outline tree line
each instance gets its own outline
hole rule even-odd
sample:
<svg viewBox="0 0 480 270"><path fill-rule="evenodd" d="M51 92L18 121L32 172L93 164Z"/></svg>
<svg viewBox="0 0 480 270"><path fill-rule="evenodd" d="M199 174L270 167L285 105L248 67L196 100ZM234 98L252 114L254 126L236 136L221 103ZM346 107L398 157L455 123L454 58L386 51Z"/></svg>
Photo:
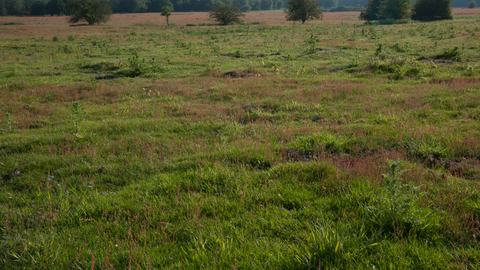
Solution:
<svg viewBox="0 0 480 270"><path fill-rule="evenodd" d="M218 4L226 2L238 6L244 12L259 10L276 10L283 9L286 4L286 0L197 0L109 0L110 6L113 13L131 13L154 12L162 12L162 7L167 6L172 7L174 11L209 11ZM4 16L7 15L41 16L46 15L70 15L68 8L68 2L72 0L0 0L0 15Z"/></svg>
<svg viewBox="0 0 480 270"><path fill-rule="evenodd" d="M210 11L212 8L220 3L232 4L240 8L244 12L263 10L278 10L286 8L287 4L287 0L110 0L109 3L113 13L130 13L153 12L162 12L163 6L169 6L175 11ZM7 15L41 16L48 15L71 15L68 9L68 2L73 0L0 0L0 15L4 16ZM340 6L347 6L363 8L369 5L370 0L316 0L321 4L324 9L331 9ZM452 7L472 7L472 0L456 0L452 2Z"/></svg>

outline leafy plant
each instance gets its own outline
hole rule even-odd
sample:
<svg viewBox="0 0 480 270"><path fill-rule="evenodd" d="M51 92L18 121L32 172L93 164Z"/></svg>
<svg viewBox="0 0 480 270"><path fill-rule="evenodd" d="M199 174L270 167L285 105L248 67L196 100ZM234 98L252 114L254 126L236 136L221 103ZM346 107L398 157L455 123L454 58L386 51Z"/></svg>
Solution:
<svg viewBox="0 0 480 270"><path fill-rule="evenodd" d="M13 120L11 114L7 112L6 114L7 122L7 127L10 133L11 131L12 133L12 131L14 127L15 122Z"/></svg>
<svg viewBox="0 0 480 270"><path fill-rule="evenodd" d="M382 175L385 181L383 185L383 189L380 195L374 199L372 203L368 205L364 205L365 216L364 225L373 232L378 232L389 235L395 235L398 237L402 237L419 228L429 226L424 222L427 216L421 217L422 211L416 206L416 202L425 194L420 192L420 186L415 186L411 184L402 184L402 175L408 170L403 170L403 163L400 159L395 161L387 160L388 164L386 167L387 173Z"/></svg>
<svg viewBox="0 0 480 270"><path fill-rule="evenodd" d="M82 121L83 123L84 117L84 106L78 101L74 101L73 103L72 101L71 112L71 117L72 123L74 127L76 136L80 136L78 132L79 132L79 126Z"/></svg>

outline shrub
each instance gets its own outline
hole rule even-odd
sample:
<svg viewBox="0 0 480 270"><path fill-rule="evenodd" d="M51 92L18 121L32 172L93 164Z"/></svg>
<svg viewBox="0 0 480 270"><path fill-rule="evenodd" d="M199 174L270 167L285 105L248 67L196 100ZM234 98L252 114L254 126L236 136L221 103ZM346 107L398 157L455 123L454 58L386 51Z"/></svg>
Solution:
<svg viewBox="0 0 480 270"><path fill-rule="evenodd" d="M430 225L427 219L433 212L425 214L416 206L416 202L425 194L420 192L420 186L415 186L411 184L401 184L402 180L401 176L407 171L402 169L403 165L401 160L393 161L388 160L387 173L382 175L385 180L383 187L383 192L368 205L364 205L365 217L365 227L372 232L378 233L379 232L388 236L394 235L401 238L412 233L417 233L421 230L426 230Z"/></svg>
<svg viewBox="0 0 480 270"><path fill-rule="evenodd" d="M112 11L108 0L73 0L68 3L68 8L71 14L72 15L68 21L70 23L76 23L82 21L86 21L90 25L97 24L103 22L107 22L110 18Z"/></svg>
<svg viewBox="0 0 480 270"><path fill-rule="evenodd" d="M285 10L286 16L286 21L302 21L302 25L306 20L322 19L322 10L320 6L320 3L315 0L289 0L287 3L287 9Z"/></svg>
<svg viewBox="0 0 480 270"><path fill-rule="evenodd" d="M411 14L411 0L370 0L365 10L360 13L359 19L364 21L369 22L376 20L388 20L386 21L395 20L404 20L409 18Z"/></svg>
<svg viewBox="0 0 480 270"><path fill-rule="evenodd" d="M218 5L213 8L212 9L209 14L209 18L216 21L226 25L233 23L242 23L242 19L241 18L245 16L240 9L236 6L229 4L219 3Z"/></svg>
<svg viewBox="0 0 480 270"><path fill-rule="evenodd" d="M417 20L423 21L442 20L453 19L451 0L420 0L415 4L413 12L412 19Z"/></svg>

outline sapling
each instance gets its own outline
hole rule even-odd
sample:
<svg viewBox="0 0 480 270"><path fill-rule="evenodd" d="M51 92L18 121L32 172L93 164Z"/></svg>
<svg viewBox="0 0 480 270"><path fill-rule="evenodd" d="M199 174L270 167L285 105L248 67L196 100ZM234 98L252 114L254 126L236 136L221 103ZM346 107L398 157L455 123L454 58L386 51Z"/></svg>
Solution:
<svg viewBox="0 0 480 270"><path fill-rule="evenodd" d="M79 129L79 125L84 119L84 108L82 104L81 105L79 101L76 101L72 102L71 112L72 122L75 129L75 134L78 138L80 136L78 133Z"/></svg>

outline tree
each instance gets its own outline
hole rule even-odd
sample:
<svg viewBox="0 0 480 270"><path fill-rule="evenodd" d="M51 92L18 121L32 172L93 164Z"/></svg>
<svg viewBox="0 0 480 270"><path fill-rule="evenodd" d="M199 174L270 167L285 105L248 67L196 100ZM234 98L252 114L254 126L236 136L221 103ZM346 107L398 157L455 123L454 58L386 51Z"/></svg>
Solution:
<svg viewBox="0 0 480 270"><path fill-rule="evenodd" d="M62 15L66 13L66 4L61 0L51 0L47 3L46 8L47 13L51 15L51 16L56 15Z"/></svg>
<svg viewBox="0 0 480 270"><path fill-rule="evenodd" d="M477 5L475 1L471 1L468 6L468 8L473 9L477 7Z"/></svg>
<svg viewBox="0 0 480 270"><path fill-rule="evenodd" d="M334 8L338 6L338 0L326 0L324 6L326 8Z"/></svg>
<svg viewBox="0 0 480 270"><path fill-rule="evenodd" d="M414 7L412 19L417 20L424 21L453 19L452 6L452 0L418 0Z"/></svg>
<svg viewBox="0 0 480 270"><path fill-rule="evenodd" d="M123 13L133 13L142 11L147 9L147 0L115 0L111 2L111 6L114 12Z"/></svg>
<svg viewBox="0 0 480 270"><path fill-rule="evenodd" d="M302 21L302 25L307 20L319 19L323 18L322 10L320 6L320 3L315 0L288 0L287 5L287 9L285 10L286 16L286 21Z"/></svg>
<svg viewBox="0 0 480 270"><path fill-rule="evenodd" d="M284 5L284 1L282 0L276 0L275 3L275 9L278 10L282 9Z"/></svg>
<svg viewBox="0 0 480 270"><path fill-rule="evenodd" d="M271 10L273 7L273 0L261 0L261 9L264 10Z"/></svg>
<svg viewBox="0 0 480 270"><path fill-rule="evenodd" d="M164 6L163 8L162 6L162 11L161 16L165 16L166 17L167 25L169 25L169 15L170 17L172 10L173 12L173 8L170 6Z"/></svg>
<svg viewBox="0 0 480 270"><path fill-rule="evenodd" d="M30 11L32 16L42 16L48 13L47 12L47 11L45 2L39 1L35 1L31 6L31 7Z"/></svg>
<svg viewBox="0 0 480 270"><path fill-rule="evenodd" d="M0 0L0 14L1 16L5 16L7 15L6 10L5 0Z"/></svg>
<svg viewBox="0 0 480 270"><path fill-rule="evenodd" d="M23 0L5 0L4 3L5 13L9 15L20 15L22 11L24 3ZM0 8L3 8L1 5L0 6Z"/></svg>
<svg viewBox="0 0 480 270"><path fill-rule="evenodd" d="M217 5L210 11L209 15L209 19L217 21L225 25L236 22L237 23L241 23L242 19L240 18L245 17L245 16L240 9L236 6L230 4L220 3Z"/></svg>
<svg viewBox="0 0 480 270"><path fill-rule="evenodd" d="M405 19L409 18L411 14L412 0L370 0L366 7L366 10L361 12L359 19L369 22L376 20L383 20L392 19L396 20L401 19Z"/></svg>
<svg viewBox="0 0 480 270"><path fill-rule="evenodd" d="M86 21L89 25L93 25L97 23L105 22L109 20L112 13L108 0L72 0L68 2L68 8L70 12L71 16L68 22L71 23L76 23L82 21Z"/></svg>

